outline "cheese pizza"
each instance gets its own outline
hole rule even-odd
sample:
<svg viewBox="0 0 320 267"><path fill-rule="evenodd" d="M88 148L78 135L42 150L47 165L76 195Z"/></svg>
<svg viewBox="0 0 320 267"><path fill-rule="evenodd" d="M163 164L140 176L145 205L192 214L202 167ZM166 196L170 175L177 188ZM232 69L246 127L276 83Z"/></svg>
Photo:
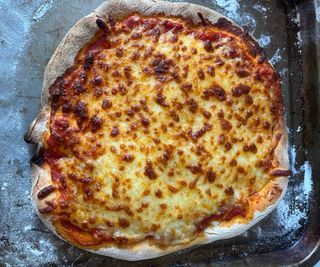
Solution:
<svg viewBox="0 0 320 267"><path fill-rule="evenodd" d="M269 213L274 208L285 192L288 175L287 140L279 76L267 59L263 50L247 32L215 11L194 4L138 0L111 0L103 3L98 9L78 22L66 35L50 60L45 71L41 109L25 138L29 141L38 144L37 152L32 161L32 200L40 217L51 230L61 238L76 246L96 253L129 260L137 260L156 257L189 247L239 235Z"/></svg>

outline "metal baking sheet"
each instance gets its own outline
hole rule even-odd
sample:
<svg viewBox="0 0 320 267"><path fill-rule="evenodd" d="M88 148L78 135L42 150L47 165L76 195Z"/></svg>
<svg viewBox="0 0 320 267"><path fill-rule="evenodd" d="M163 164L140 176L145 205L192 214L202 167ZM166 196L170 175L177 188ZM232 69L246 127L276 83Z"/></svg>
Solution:
<svg viewBox="0 0 320 267"><path fill-rule="evenodd" d="M23 136L28 126L38 111L44 69L54 50L67 31L76 21L96 8L103 0L24 0L18 1L0 0L0 121L0 266L176 266L199 266L220 264L224 266L239 266L243 265L260 266L299 265L312 266L320 257L318 246L320 238L320 188L319 184L320 156L320 96L319 85L320 1L250 0L201 0L192 2L217 10L248 29L265 49L269 58L281 75L290 142L290 157L292 169L294 173L290 180L287 194L275 211L260 223L241 236L170 255L157 259L132 263L95 255L73 247L55 237L40 221L34 213L29 196L31 184L29 162L36 148L23 142Z"/></svg>

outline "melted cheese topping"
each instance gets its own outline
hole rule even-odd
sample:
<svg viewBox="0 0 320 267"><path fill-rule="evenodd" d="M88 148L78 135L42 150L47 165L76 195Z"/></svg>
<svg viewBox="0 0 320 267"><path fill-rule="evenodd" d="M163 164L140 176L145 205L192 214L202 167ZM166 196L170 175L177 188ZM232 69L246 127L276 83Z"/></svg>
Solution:
<svg viewBox="0 0 320 267"><path fill-rule="evenodd" d="M262 189L272 178L268 172L272 167L272 129L278 119L273 103L279 98L279 81L270 64L251 51L247 40L239 38L236 34L217 27L190 26L180 19L155 19L133 16L122 22L107 24L100 19L97 23L102 30L77 56L75 66L50 88L52 108L49 135L45 135L46 162L50 165L53 182L59 197L50 212L77 231L88 234L96 240L120 243L134 243L149 238L162 245L171 245L190 241L195 238L213 221L222 221L247 215L247 197ZM75 240L83 246L88 244Z"/></svg>

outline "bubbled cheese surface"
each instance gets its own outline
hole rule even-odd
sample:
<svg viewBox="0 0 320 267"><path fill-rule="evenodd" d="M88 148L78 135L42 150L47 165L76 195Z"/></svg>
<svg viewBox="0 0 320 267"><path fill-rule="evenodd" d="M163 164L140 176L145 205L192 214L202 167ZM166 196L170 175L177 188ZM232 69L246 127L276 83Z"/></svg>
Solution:
<svg viewBox="0 0 320 267"><path fill-rule="evenodd" d="M273 126L275 121L270 105L279 83L272 83L273 70L267 62L261 63L247 51L246 43L231 33L225 32L217 39L206 42L198 36L204 28L187 26L182 20L174 19L169 20L183 25L183 29L164 29L162 17L156 26L148 28L139 17L133 17L138 22L131 27L120 22L106 34L97 37L98 42L102 43L102 50L90 45L79 53L75 66L52 90L52 111L50 123L50 132L63 155L53 164L63 178L56 182L61 193L60 206L55 210L57 217L65 215L72 224L85 231L98 230L113 237L122 237L134 243L150 237L163 244L176 244L190 241L199 234L199 224L211 214L222 215L234 207L241 207L245 212L247 197L263 188L271 179L268 170ZM222 32L218 28L210 27L207 32ZM49 151L51 144L47 141L46 147Z"/></svg>

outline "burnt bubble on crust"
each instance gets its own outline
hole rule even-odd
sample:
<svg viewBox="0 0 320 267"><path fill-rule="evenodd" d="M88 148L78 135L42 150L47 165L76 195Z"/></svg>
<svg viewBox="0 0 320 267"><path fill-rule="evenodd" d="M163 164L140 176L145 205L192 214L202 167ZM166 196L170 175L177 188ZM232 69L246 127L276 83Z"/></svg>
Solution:
<svg viewBox="0 0 320 267"><path fill-rule="evenodd" d="M205 18L201 12L198 12L197 15L198 15L200 19L202 24L205 26L209 25L210 23L210 21L206 18Z"/></svg>
<svg viewBox="0 0 320 267"><path fill-rule="evenodd" d="M37 195L37 198L41 200L42 199L43 199L53 192L54 192L56 188L52 185L48 185L50 186L47 186L40 190Z"/></svg>
<svg viewBox="0 0 320 267"><path fill-rule="evenodd" d="M290 170L274 169L276 170L272 170L270 174L275 177L282 176L288 176L292 175L292 171Z"/></svg>
<svg viewBox="0 0 320 267"><path fill-rule="evenodd" d="M98 17L96 20L96 23L98 27L102 30L107 33L109 32L109 28L105 22L104 21L104 20Z"/></svg>
<svg viewBox="0 0 320 267"><path fill-rule="evenodd" d="M44 150L42 149L40 149L38 153L37 153L31 158L30 162L38 166L41 166L43 164L44 160Z"/></svg>

